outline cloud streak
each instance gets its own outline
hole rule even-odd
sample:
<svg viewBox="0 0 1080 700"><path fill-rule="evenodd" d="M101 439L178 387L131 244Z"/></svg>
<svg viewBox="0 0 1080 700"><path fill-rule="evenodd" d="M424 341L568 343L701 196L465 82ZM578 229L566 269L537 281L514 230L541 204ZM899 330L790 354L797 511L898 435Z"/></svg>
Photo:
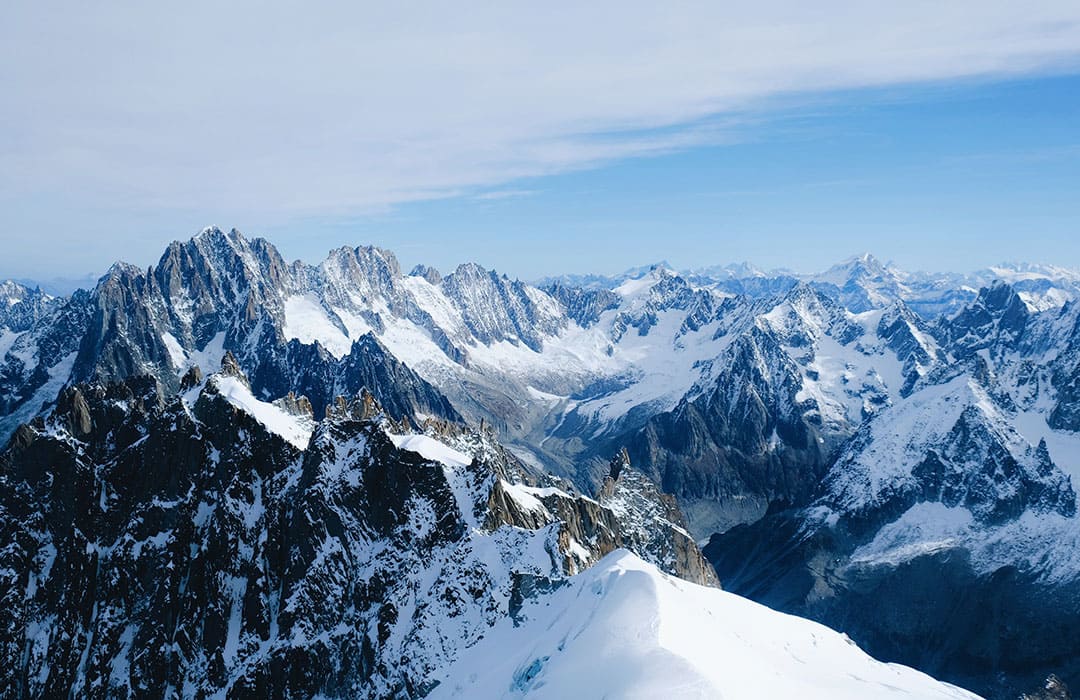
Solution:
<svg viewBox="0 0 1080 700"><path fill-rule="evenodd" d="M537 193L537 190L523 189L504 189L502 190L495 190L478 193L473 198L477 200L486 201L494 201L532 196Z"/></svg>

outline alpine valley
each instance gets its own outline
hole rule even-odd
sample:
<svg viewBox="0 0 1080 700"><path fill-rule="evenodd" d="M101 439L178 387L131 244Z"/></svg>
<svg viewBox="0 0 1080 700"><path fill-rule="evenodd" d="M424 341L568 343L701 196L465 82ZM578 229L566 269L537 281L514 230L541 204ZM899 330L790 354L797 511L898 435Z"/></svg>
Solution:
<svg viewBox="0 0 1080 700"><path fill-rule="evenodd" d="M487 697L964 698L1067 697L1066 685L1080 686L1080 519L1074 482L1080 475L1080 273L1052 266L1004 265L968 274L908 273L864 254L814 276L736 265L678 272L662 262L615 276L567 276L526 284L468 262L446 274L424 265L405 273L391 252L371 247L337 249L318 265L285 261L271 243L210 227L186 242L174 242L148 270L118 262L90 289L59 297L12 281L0 284L0 682L0 697L157 697L420 698Z"/></svg>

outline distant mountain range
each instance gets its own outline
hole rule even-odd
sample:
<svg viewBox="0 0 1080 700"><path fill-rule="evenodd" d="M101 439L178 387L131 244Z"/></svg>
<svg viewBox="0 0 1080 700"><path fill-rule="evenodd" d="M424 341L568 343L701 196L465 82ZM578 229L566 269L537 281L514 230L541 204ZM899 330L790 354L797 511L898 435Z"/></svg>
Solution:
<svg viewBox="0 0 1080 700"><path fill-rule="evenodd" d="M840 629L878 658L901 662L991 697L1015 697L1053 673L1080 684L1080 532L1075 485L1080 463L1080 273L1052 266L1004 265L971 274L906 273L864 254L815 275L759 270L747 264L679 272L662 262L615 276L565 276L527 285L470 262L445 273L423 266L405 273L389 250L341 247L317 265L286 261L268 241L212 228L168 248L149 270L118 262L90 288L59 296L14 282L0 283L0 490L2 649L15 696L265 694L338 697L418 697L464 687L456 670L477 663L467 650L507 619L533 630L548 624L537 600L578 609L567 594L625 570L633 580L665 581L659 571L725 589ZM518 634L506 630L507 654L525 665L490 672L524 692L568 663L526 658Z"/></svg>
<svg viewBox="0 0 1080 700"><path fill-rule="evenodd" d="M636 279L653 269L665 269L697 285L712 287L734 294L763 295L802 281L839 298L853 311L894 299L901 299L914 310L927 317L954 312L975 298L978 290L1000 280L1011 284L1033 310L1060 307L1080 291L1080 271L1059 266L1017 262L1005 263L969 273L934 273L905 271L890 263L882 263L871 254L865 253L837 264L822 273L801 274L788 269L765 270L747 262L711 266L679 271L665 261L630 269L618 275L566 275L547 277L536 283L542 288L555 284L593 289L613 288L629 279Z"/></svg>

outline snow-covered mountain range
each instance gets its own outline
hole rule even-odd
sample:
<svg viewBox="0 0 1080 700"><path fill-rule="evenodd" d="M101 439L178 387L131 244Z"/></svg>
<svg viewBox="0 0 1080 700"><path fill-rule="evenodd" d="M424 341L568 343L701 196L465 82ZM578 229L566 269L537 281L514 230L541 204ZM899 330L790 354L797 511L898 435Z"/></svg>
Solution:
<svg viewBox="0 0 1080 700"><path fill-rule="evenodd" d="M447 669L503 618L520 619L536 595L556 606L605 577L649 580L648 589L668 591L648 566L710 584L714 565L726 588L843 629L872 652L996 697L1034 687L1051 671L1080 681L1080 523L1075 486L1080 460L1080 274L1053 266L1008 265L966 275L907 273L864 254L816 275L763 271L746 264L681 272L661 263L616 276L563 277L529 285L468 262L445 274L423 265L406 274L389 250L342 247L317 265L285 261L269 242L211 228L171 246L149 270L117 262L92 289L58 297L11 282L0 285L0 440L11 441L3 457L4 598L9 606L3 651L24 695L74 687L106 697L114 687L185 696L288 688L296 694L415 696L462 685ZM963 634L945 617L922 612L992 603L996 612ZM623 559L572 577L621 546L652 564ZM562 666L526 670L531 689ZM131 651L150 647L167 650L148 659Z"/></svg>

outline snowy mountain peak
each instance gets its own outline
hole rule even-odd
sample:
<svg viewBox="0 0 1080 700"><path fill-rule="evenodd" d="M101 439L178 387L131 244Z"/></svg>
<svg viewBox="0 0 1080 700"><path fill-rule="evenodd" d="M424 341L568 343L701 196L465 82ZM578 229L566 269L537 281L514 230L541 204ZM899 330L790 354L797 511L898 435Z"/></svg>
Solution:
<svg viewBox="0 0 1080 700"><path fill-rule="evenodd" d="M246 243L246 239L238 229L232 228L226 231L215 225L211 225L203 228L193 237L192 241L197 243L225 241L237 245L242 245Z"/></svg>
<svg viewBox="0 0 1080 700"><path fill-rule="evenodd" d="M384 271L394 277L401 277L401 271L400 264L392 251L374 246L360 246L356 247L342 247L330 252L327 258L327 263L336 263L341 266L348 265L355 265L361 272L369 274L376 273L381 275Z"/></svg>
<svg viewBox="0 0 1080 700"><path fill-rule="evenodd" d="M628 551L618 550L568 581L568 585L524 605L517 622L503 621L443 673L431 699L485 697L552 699L574 697L664 698L683 699L710 697L749 700L756 698L857 699L897 695L927 699L977 700L976 696L905 667L874 661L843 635L820 625L782 614L720 590L688 584L666 576Z"/></svg>
<svg viewBox="0 0 1080 700"><path fill-rule="evenodd" d="M870 253L866 252L851 257L831 267L823 273L812 276L818 281L840 281L847 282L853 280L878 278L892 275L891 269Z"/></svg>
<svg viewBox="0 0 1080 700"><path fill-rule="evenodd" d="M1001 280L995 280L987 287L982 288L975 300L947 321L942 320L939 324L955 351L967 355L982 349L995 347L1002 348L1015 346L1020 340L1028 326L1032 314L1027 305L1011 284Z"/></svg>
<svg viewBox="0 0 1080 700"><path fill-rule="evenodd" d="M666 260L661 260L653 263L629 268L617 276L624 279L637 278L662 271L667 271L675 274L675 268Z"/></svg>
<svg viewBox="0 0 1080 700"><path fill-rule="evenodd" d="M409 276L421 277L434 286L438 286L442 284L443 277L440 271L433 267L422 264L418 264L410 271Z"/></svg>
<svg viewBox="0 0 1080 700"><path fill-rule="evenodd" d="M12 280L0 282L0 337L4 337L6 328L8 333L16 333L28 330L63 302L44 292L40 286L30 287ZM3 353L0 353L0 362L3 358ZM5 347L0 343L0 349Z"/></svg>
<svg viewBox="0 0 1080 700"><path fill-rule="evenodd" d="M98 282L134 277L139 275L144 271L136 265L123 261L116 261L106 271Z"/></svg>
<svg viewBox="0 0 1080 700"><path fill-rule="evenodd" d="M13 280L0 281L0 306L4 305L11 306L24 300L31 291L25 286Z"/></svg>

